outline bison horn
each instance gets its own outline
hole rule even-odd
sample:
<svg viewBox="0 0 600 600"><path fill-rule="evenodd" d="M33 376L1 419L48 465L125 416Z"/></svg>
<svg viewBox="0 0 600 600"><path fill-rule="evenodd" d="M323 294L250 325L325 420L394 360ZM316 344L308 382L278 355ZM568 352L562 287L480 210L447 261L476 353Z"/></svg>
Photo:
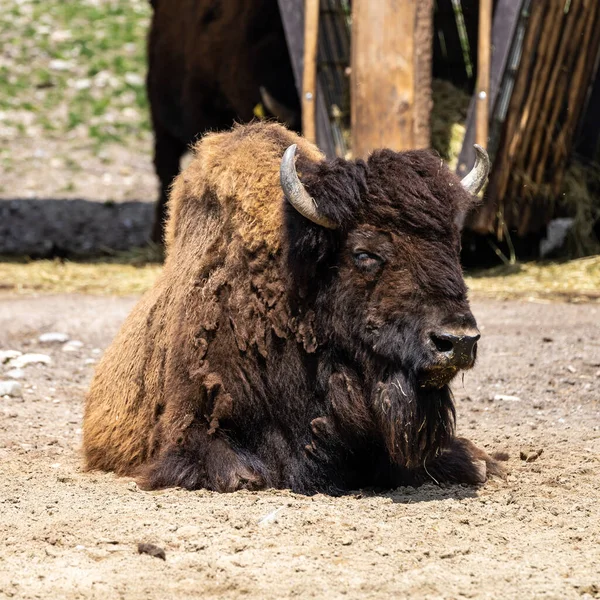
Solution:
<svg viewBox="0 0 600 600"><path fill-rule="evenodd" d="M288 127L292 128L298 120L298 114L293 110L276 100L264 86L259 87L261 98L263 104L271 114Z"/></svg>
<svg viewBox="0 0 600 600"><path fill-rule="evenodd" d="M487 181L490 169L490 161L486 150L475 143L476 158L474 167L461 181L462 186L470 193L474 195L477 195L483 187Z"/></svg>
<svg viewBox="0 0 600 600"><path fill-rule="evenodd" d="M295 162L295 157L297 145L293 144L287 148L283 156L280 167L280 183L286 198L298 212L306 218L315 223L326 228L335 229L337 226L324 216L320 215L315 201L306 190L300 181L296 171Z"/></svg>

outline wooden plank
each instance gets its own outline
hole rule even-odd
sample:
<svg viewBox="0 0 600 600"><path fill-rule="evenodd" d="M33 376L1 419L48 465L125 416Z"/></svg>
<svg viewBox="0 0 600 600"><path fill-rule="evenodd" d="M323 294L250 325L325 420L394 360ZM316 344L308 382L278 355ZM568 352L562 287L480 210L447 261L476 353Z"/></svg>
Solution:
<svg viewBox="0 0 600 600"><path fill-rule="evenodd" d="M293 70L297 90L300 97L302 89L302 82L304 55L304 7L301 0L278 0L279 7Z"/></svg>
<svg viewBox="0 0 600 600"><path fill-rule="evenodd" d="M398 150L429 146L428 116L431 106L430 85L433 0L377 0L354 0L352 6L352 56L351 84L352 102L351 112L353 151L354 157L364 157L375 148L386 147ZM427 123L416 117L416 103L418 97L421 109L427 113ZM427 90L423 90L423 82L428 83Z"/></svg>
<svg viewBox="0 0 600 600"><path fill-rule="evenodd" d="M304 6L302 0L278 0L279 7L295 78L296 87L300 97L302 92L302 87L304 56ZM336 157L335 146L331 132L327 107L321 89L321 85L317 74L316 113L316 144L330 158Z"/></svg>
<svg viewBox="0 0 600 600"><path fill-rule="evenodd" d="M527 27L523 44L523 50L515 85L510 101L497 158L494 162L485 202L469 222L469 228L479 233L491 233L495 222L497 213L501 209L497 206L496 199L503 196L510 174L508 166L510 161L504 146L510 144L517 129L520 116L520 108L526 95L529 78L529 67L532 63L535 55L534 51L543 17L545 7L540 3L534 3ZM502 237L500 231L498 237Z"/></svg>
<svg viewBox="0 0 600 600"><path fill-rule="evenodd" d="M489 101L491 115L494 112L500 89L501 84L507 64L513 39L522 8L524 0L498 0L492 22L492 50ZM473 148L475 141L475 125L476 101L474 96L471 102L468 113L465 136L457 167L457 173L462 177L468 173L474 164L475 160L475 154Z"/></svg>
<svg viewBox="0 0 600 600"><path fill-rule="evenodd" d="M302 124L303 134L305 138L314 143L316 142L316 122L315 118L317 69L317 59L319 28L319 0L305 0L304 39L304 53L303 76L302 95L301 99L302 109Z"/></svg>
<svg viewBox="0 0 600 600"><path fill-rule="evenodd" d="M488 148L489 115L490 103L489 104L490 84L491 48L492 12L492 0L480 0L478 42L478 57L477 72L476 95L476 143L484 148Z"/></svg>

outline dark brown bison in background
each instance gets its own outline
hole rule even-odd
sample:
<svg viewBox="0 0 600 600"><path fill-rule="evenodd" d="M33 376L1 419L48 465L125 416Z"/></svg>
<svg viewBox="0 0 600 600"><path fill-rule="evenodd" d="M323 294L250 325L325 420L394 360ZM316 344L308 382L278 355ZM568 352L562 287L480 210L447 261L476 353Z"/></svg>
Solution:
<svg viewBox="0 0 600 600"><path fill-rule="evenodd" d="M337 492L365 486L392 487L426 481L479 483L501 470L493 459L454 432L454 407L449 383L459 371L474 366L478 336L459 262L459 231L454 223L457 212L468 207L474 198L436 156L425 150L399 153L388 150L375 151L367 161L325 160L317 148L279 125L259 123L235 127L232 132L206 135L196 146L192 163L176 180L171 194L164 271L152 290L139 302L97 368L85 409L84 442L87 467L135 476L146 489L174 486L230 491L242 488L290 488L300 493ZM475 192L486 180L486 165L481 161L462 183Z"/></svg>
<svg viewBox="0 0 600 600"><path fill-rule="evenodd" d="M253 117L255 106L262 101L270 110L269 114L280 118L293 127L299 127L300 108L277 0L153 0L154 11L148 42L148 65L147 88L155 137L154 164L160 183L160 193L152 237L155 242L161 242L169 187L179 171L181 157L198 135L215 130L229 129L235 121L249 122ZM260 87L267 91L261 95Z"/></svg>

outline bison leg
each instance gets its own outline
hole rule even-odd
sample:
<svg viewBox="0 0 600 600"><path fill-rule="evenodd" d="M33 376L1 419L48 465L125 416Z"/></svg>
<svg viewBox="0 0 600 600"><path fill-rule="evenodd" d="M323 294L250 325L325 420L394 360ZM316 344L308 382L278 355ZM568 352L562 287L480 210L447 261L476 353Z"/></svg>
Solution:
<svg viewBox="0 0 600 600"><path fill-rule="evenodd" d="M233 449L231 445L226 439L209 434L205 431L197 430L187 434L179 443L162 451L150 464L142 468L139 474L138 483L144 489L157 489L173 487L181 487L187 489L208 489L221 492L230 492L241 489L258 489L266 487L265 479L258 471L265 471L257 461Z"/></svg>
<svg viewBox="0 0 600 600"><path fill-rule="evenodd" d="M424 466L420 474L424 481L432 480L438 483L461 483L477 485L483 483L491 476L505 477L505 470L499 462L470 441L464 438L456 438L452 440L451 445L432 461Z"/></svg>
<svg viewBox="0 0 600 600"><path fill-rule="evenodd" d="M155 218L151 238L154 243L158 244L162 244L164 240L164 226L167 213L167 205L170 187L173 180L178 174L180 167L180 161L186 149L186 145L171 134L159 124L155 122L154 125L155 134L154 155L154 162L155 170L160 182L160 194L156 207Z"/></svg>

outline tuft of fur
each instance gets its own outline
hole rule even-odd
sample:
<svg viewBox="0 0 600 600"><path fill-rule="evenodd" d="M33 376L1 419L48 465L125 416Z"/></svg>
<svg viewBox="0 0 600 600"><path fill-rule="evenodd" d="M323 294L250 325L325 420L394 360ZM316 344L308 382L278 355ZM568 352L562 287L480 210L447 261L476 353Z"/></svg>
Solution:
<svg viewBox="0 0 600 600"><path fill-rule="evenodd" d="M87 467L136 476L146 489L175 486L231 491L242 488L286 487L302 493L333 492L371 485L387 487L426 480L423 472L436 473L441 481L478 482L481 478L481 456L454 437L454 407L446 379L427 376L432 357L426 343L430 329L449 324L474 327L458 259L459 234L453 222L456 212L472 201L452 174L430 152L376 152L366 161L326 161L316 147L279 125L263 122L204 137L194 148L194 159L173 185L167 231L167 256L162 276L131 313L98 367L87 398L84 421L84 447ZM337 230L325 230L302 217L285 200L279 184L279 164L286 147L298 144L297 171L322 212L339 226ZM357 246L386 258L377 272L357 269L354 260Z"/></svg>

